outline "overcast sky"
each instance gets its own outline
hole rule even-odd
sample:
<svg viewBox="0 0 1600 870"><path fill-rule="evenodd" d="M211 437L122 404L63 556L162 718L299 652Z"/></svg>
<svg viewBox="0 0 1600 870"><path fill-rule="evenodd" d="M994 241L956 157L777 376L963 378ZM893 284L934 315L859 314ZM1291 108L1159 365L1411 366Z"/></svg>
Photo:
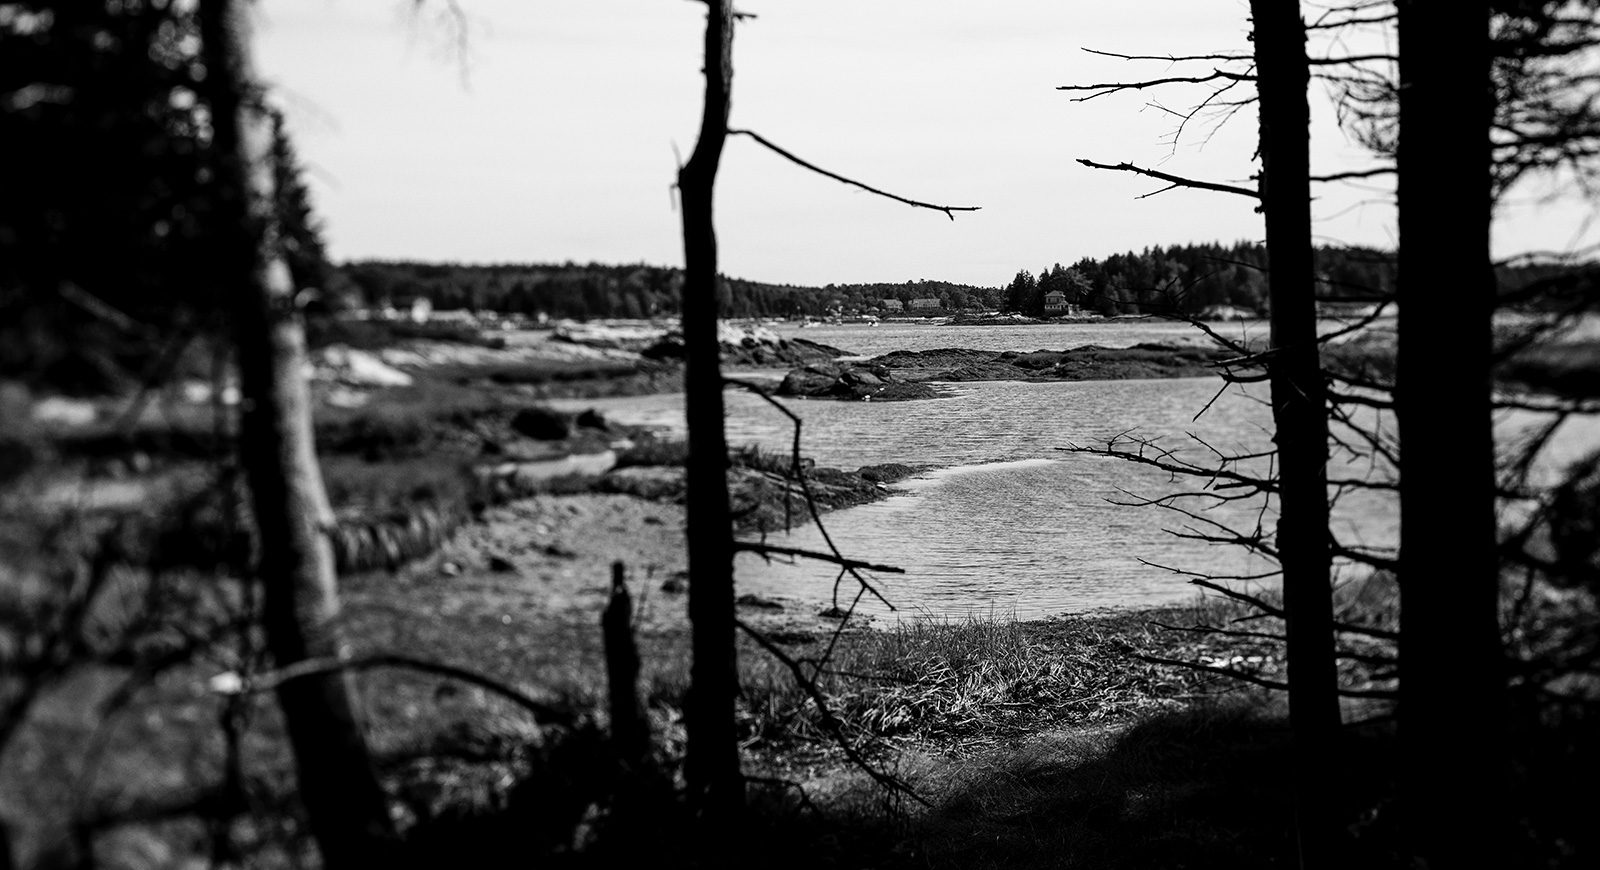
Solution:
<svg viewBox="0 0 1600 870"><path fill-rule="evenodd" d="M741 0L740 9L758 15L736 31L732 120L833 171L908 197L983 210L956 218L906 207L810 174L743 138L729 141L718 182L717 217L723 273L767 282L807 284L938 279L985 285L1004 283L1016 272L1158 244L1261 238L1261 220L1245 197L1187 190L1136 199L1162 185L1147 179L1080 167L1075 158L1134 163L1210 180L1250 184L1256 118L1248 107L1223 125L1192 123L1174 148L1175 118L1153 103L1185 109L1205 93L1187 86L1074 102L1058 85L1171 75L1168 65L1094 56L1082 48L1141 54L1247 51L1247 0ZM379 258L469 262L598 261L681 265L679 224L670 189L678 159L692 152L701 109L704 6L688 0L458 0L468 27L461 42L441 0L332 0L260 0L257 61L289 117L335 259ZM1319 190L1316 231L1324 241L1391 246L1394 220L1383 186L1349 185ZM1588 208L1538 203L1542 189L1523 195L1497 227L1497 255L1578 245ZM1368 167L1368 157L1337 128L1324 93L1314 88L1314 172Z"/></svg>

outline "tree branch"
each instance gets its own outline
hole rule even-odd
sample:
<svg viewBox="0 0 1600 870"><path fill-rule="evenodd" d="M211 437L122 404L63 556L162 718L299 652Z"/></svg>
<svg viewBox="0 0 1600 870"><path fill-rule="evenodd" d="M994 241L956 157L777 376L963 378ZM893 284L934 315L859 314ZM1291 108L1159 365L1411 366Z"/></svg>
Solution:
<svg viewBox="0 0 1600 870"><path fill-rule="evenodd" d="M905 573L903 568L847 558L835 554L756 542L737 541L734 546L736 551L750 552L765 556L783 555L833 563L849 569L877 571L887 573Z"/></svg>
<svg viewBox="0 0 1600 870"><path fill-rule="evenodd" d="M1056 91L1093 91L1086 96L1072 98L1076 102L1082 102L1101 96L1127 90L1141 90L1167 84L1198 84L1215 81L1239 82L1244 81L1254 81L1256 76L1245 73L1235 73L1217 69L1209 75L1188 77L1172 77L1132 82L1117 82L1080 85L1057 86Z"/></svg>
<svg viewBox="0 0 1600 870"><path fill-rule="evenodd" d="M1075 161L1087 167L1097 169L1130 172L1168 182L1173 187L1183 187L1236 194L1256 199L1260 199L1260 193L1246 188L1229 185L1186 178L1136 166L1130 163L1110 164L1099 163L1086 159L1079 159ZM1163 192L1169 187L1155 193Z"/></svg>
<svg viewBox="0 0 1600 870"><path fill-rule="evenodd" d="M942 212L953 221L957 211L970 212L980 210L980 207L946 206L914 200L878 189L822 168L803 159L784 149L762 136L752 131L740 129L728 129L728 135L742 135L750 138L781 156L802 167L842 183L854 186L874 194L912 206Z"/></svg>
<svg viewBox="0 0 1600 870"><path fill-rule="evenodd" d="M542 722L569 726L575 721L572 713L540 702L503 683L473 671L402 654L382 653L350 658L324 658L306 659L261 675L240 690L261 692L275 689L280 685L296 679L341 671L354 672L383 667L398 667L459 680L496 694L528 712Z"/></svg>

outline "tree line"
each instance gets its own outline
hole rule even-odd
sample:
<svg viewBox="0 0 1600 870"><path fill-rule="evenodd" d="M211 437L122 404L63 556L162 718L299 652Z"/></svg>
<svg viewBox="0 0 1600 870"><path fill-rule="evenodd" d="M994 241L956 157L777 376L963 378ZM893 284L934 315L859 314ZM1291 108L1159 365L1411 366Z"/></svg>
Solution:
<svg viewBox="0 0 1600 870"><path fill-rule="evenodd" d="M1141 314L1202 315L1226 306L1245 316L1264 316L1269 309L1266 245L1261 241L1238 241L1148 246L1100 258L1082 257L1067 267L1058 262L1033 273L1023 268L1006 285L978 286L935 280L802 286L720 277L720 309L725 316L741 318L796 318L859 313L884 313L886 299L898 301L906 311L914 299L937 299L941 312L1002 311L1043 318L1045 295L1056 290L1081 311L1106 316ZM344 305L380 308L426 297L436 309L467 309L571 319L608 318L640 319L679 314L683 279L681 269L643 264L468 264L362 260L323 270L325 284ZM1396 252L1362 246L1321 246L1314 249L1316 298L1321 307L1364 306L1393 299L1396 287ZM1572 271L1570 264L1516 263L1496 269L1502 294L1520 298L1522 289ZM1519 304L1540 305L1542 300L1533 294Z"/></svg>
<svg viewBox="0 0 1600 870"><path fill-rule="evenodd" d="M354 261L341 266L332 280L345 304L372 307L399 305L414 298L426 298L437 308L459 308L560 318L643 318L678 315L684 278L682 269L644 264L498 264L480 265L377 261ZM729 317L815 318L842 312L860 313L878 308L886 298L906 303L918 298L938 298L946 310L997 305L998 290L948 282L923 280L898 283L830 284L823 287L776 284L719 275L720 310Z"/></svg>
<svg viewBox="0 0 1600 870"><path fill-rule="evenodd" d="M1087 256L1064 268L1059 262L1034 274L1022 269L1007 285L978 286L935 280L802 286L720 277L720 310L726 317L822 317L834 313L879 313L887 300L899 301L905 311L915 299L935 299L943 312L998 311L1044 316L1044 295L1057 289L1084 311L1108 315L1174 311L1194 315L1221 304L1256 313L1266 310L1265 247L1257 241L1151 246L1099 259ZM346 263L331 274L328 284L346 305L367 307L402 306L411 299L427 298L436 309L467 309L567 318L645 318L679 314L683 276L678 268L636 264L499 264L481 265L368 260ZM1318 250L1320 296L1329 301L1374 301L1390 297L1394 286L1394 254L1369 248L1324 247Z"/></svg>

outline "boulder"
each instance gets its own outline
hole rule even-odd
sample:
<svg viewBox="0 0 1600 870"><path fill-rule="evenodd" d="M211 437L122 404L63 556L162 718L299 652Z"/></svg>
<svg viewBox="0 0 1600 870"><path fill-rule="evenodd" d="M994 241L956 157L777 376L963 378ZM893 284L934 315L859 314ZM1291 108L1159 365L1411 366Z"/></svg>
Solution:
<svg viewBox="0 0 1600 870"><path fill-rule="evenodd" d="M784 378L777 391L779 395L812 397L829 395L840 383L842 368L836 364L818 363L791 370Z"/></svg>
<svg viewBox="0 0 1600 870"><path fill-rule="evenodd" d="M548 408L535 406L523 409L517 412L510 422L511 427L519 433L535 440L563 440L571 434L571 427L566 417Z"/></svg>
<svg viewBox="0 0 1600 870"><path fill-rule="evenodd" d="M926 384L898 380L885 366L869 364L816 363L789 371L777 391L778 395L818 398L851 399L865 401L877 401L934 398L938 393Z"/></svg>

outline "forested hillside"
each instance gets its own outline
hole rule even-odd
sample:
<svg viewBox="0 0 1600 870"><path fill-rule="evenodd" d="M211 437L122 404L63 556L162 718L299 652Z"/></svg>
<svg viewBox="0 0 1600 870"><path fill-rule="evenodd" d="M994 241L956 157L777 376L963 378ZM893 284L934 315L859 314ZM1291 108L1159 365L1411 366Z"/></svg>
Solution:
<svg viewBox="0 0 1600 870"><path fill-rule="evenodd" d="M1087 311L1109 315L1169 311L1195 313L1219 304L1259 312L1265 301L1264 249L1258 242L1238 242L1148 247L1099 259L1086 257L1066 268L1057 262L1035 273L1020 270L1009 283L986 287L923 279L898 283L840 284L812 287L724 278L723 314L733 317L797 317L844 313L873 313L891 299L908 309L912 299L937 299L942 312L997 310L1042 316L1044 294L1056 289ZM425 296L437 308L467 308L571 318L643 318L677 313L681 274L679 269L641 264L435 264L359 260L342 266L344 294L352 304L382 306ZM1370 249L1328 247L1318 252L1323 294L1327 300L1373 301L1393 292L1393 254Z"/></svg>

